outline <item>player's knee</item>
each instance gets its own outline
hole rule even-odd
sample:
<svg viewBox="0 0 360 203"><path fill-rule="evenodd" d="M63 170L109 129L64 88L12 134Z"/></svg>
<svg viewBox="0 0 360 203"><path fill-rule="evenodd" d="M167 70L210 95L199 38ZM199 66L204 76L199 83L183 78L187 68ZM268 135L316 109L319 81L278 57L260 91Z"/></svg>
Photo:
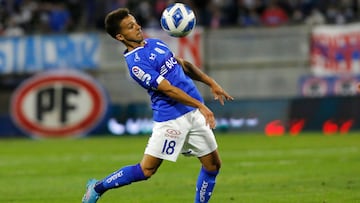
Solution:
<svg viewBox="0 0 360 203"><path fill-rule="evenodd" d="M218 162L213 165L213 171L219 171L221 167L221 161Z"/></svg>
<svg viewBox="0 0 360 203"><path fill-rule="evenodd" d="M141 169L145 177L149 178L155 174L157 170L160 166L162 162L162 159L157 158L150 155L145 154L141 162L140 163Z"/></svg>
<svg viewBox="0 0 360 203"><path fill-rule="evenodd" d="M208 171L212 172L219 171L221 167L222 164L220 160L219 161L209 164L203 165L204 168Z"/></svg>
<svg viewBox="0 0 360 203"><path fill-rule="evenodd" d="M143 171L145 177L149 178L155 174L157 170L157 168L144 168Z"/></svg>
<svg viewBox="0 0 360 203"><path fill-rule="evenodd" d="M221 167L222 164L220 159L219 161L216 165L215 163L216 166L216 170L219 171Z"/></svg>

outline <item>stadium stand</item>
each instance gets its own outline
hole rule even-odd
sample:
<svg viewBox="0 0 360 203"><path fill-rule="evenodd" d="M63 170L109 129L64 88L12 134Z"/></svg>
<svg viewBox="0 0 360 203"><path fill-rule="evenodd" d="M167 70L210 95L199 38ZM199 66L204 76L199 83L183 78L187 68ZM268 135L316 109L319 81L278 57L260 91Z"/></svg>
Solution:
<svg viewBox="0 0 360 203"><path fill-rule="evenodd" d="M158 19L162 11L168 4L174 2L170 0L113 0L109 1L91 0L86 1L76 0L58 1L60 0L18 0L10 1L0 0L0 35L13 36L19 36L28 34L45 33L53 33L74 32L88 30L103 30L103 23L104 15L109 11L118 7L128 7L139 20L141 25L145 28L153 27L159 28ZM359 20L359 2L355 0L271 0L229 0L195 1L185 0L181 2L189 4L194 9L198 19L198 24L211 29L230 27L283 26L301 24L343 24Z"/></svg>

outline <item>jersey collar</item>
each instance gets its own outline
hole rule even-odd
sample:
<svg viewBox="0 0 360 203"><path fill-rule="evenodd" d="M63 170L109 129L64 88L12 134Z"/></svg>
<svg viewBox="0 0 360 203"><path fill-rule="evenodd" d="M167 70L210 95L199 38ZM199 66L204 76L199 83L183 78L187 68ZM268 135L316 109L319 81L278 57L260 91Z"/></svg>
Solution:
<svg viewBox="0 0 360 203"><path fill-rule="evenodd" d="M124 55L125 57L133 53L134 52L138 51L140 49L144 48L147 44L147 39L143 40L145 41L145 45L143 46L138 47L129 52L128 52L127 48L124 52Z"/></svg>

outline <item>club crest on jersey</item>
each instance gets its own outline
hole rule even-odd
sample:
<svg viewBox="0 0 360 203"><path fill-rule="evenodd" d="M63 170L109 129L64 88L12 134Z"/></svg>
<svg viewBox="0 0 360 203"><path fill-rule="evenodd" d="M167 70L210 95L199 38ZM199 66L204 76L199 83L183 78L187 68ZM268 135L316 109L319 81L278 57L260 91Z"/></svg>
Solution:
<svg viewBox="0 0 360 203"><path fill-rule="evenodd" d="M140 68L137 66L133 66L132 69L132 73L139 79L143 82L144 82L148 85L150 85L151 76L144 71Z"/></svg>

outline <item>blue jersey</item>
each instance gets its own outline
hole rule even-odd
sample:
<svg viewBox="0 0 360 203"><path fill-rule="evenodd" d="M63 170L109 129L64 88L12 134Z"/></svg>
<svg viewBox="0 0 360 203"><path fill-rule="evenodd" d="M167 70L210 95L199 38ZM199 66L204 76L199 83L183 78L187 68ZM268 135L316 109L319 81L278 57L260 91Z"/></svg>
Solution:
<svg viewBox="0 0 360 203"><path fill-rule="evenodd" d="M204 101L200 94L192 79L187 76L180 65L175 58L171 50L161 41L157 39L146 39L144 47L139 47L129 52L125 52L124 54L131 77L144 88L145 88L150 96L152 105L153 115L153 120L159 122L174 119L190 111L194 110L195 107L187 106L172 99L166 95L159 91L157 91L157 87L164 78L168 80L172 85L179 88L192 97L202 102Z"/></svg>

